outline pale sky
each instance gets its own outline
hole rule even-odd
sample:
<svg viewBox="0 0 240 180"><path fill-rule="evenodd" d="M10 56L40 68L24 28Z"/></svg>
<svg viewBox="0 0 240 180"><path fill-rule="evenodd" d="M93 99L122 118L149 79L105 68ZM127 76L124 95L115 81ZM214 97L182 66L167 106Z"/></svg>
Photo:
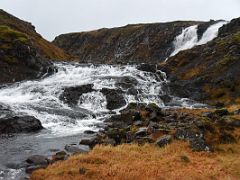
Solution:
<svg viewBox="0 0 240 180"><path fill-rule="evenodd" d="M0 8L20 18L30 22L36 27L36 29L42 36L51 41L56 36L63 33L86 31L107 27L108 28L122 26L127 24L140 23L162 22L178 20L199 20L222 19L229 20L233 18L240 17L240 0L0 0Z"/></svg>

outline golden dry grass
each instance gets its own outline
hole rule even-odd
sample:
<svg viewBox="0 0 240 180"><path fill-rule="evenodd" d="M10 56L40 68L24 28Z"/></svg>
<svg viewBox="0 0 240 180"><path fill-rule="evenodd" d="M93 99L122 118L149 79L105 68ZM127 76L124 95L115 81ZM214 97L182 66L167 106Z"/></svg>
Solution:
<svg viewBox="0 0 240 180"><path fill-rule="evenodd" d="M128 145L126 144L115 147L105 146L97 146L91 153L84 155L76 155L65 161L54 164L43 170L39 170L34 172L31 177L32 180L55 180L88 179L121 179L125 180L130 179L174 179L178 180L185 179L205 179L240 179L240 155L240 144L223 146L219 146L219 153L193 152L189 149L187 142L176 141L164 148L159 148L153 145L146 145L142 146L134 145ZM80 173L80 169L86 169L86 173ZM232 149L230 154L228 149Z"/></svg>

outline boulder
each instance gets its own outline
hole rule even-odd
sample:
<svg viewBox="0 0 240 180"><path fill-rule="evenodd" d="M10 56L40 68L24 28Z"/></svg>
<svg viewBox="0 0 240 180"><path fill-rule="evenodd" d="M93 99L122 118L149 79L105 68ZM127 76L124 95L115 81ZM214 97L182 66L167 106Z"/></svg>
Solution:
<svg viewBox="0 0 240 180"><path fill-rule="evenodd" d="M193 151L205 151L209 152L214 150L206 143L206 142L203 138L199 137L200 138L195 138L190 140L190 146Z"/></svg>
<svg viewBox="0 0 240 180"><path fill-rule="evenodd" d="M219 109L215 110L215 112L214 113L219 116L225 116L230 114L228 110L223 108L224 109Z"/></svg>
<svg viewBox="0 0 240 180"><path fill-rule="evenodd" d="M139 70L147 72L156 73L157 69L157 65L155 64L147 64L143 63L137 66L138 71Z"/></svg>
<svg viewBox="0 0 240 180"><path fill-rule="evenodd" d="M111 89L104 88L100 91L106 96L107 102L107 109L111 110L118 109L126 105L126 102L123 95L122 96L122 92L121 90Z"/></svg>
<svg viewBox="0 0 240 180"><path fill-rule="evenodd" d="M139 128L139 129L135 134L136 137L139 137L146 136L148 132L147 133L147 128L145 127L141 127L143 128Z"/></svg>
<svg viewBox="0 0 240 180"><path fill-rule="evenodd" d="M124 76L117 80L116 85L120 86L125 89L134 88L138 83L138 82L135 78L128 76Z"/></svg>
<svg viewBox="0 0 240 180"><path fill-rule="evenodd" d="M26 161L28 164L36 166L37 165L46 165L46 167L49 163L50 162L48 158L44 156L38 155L34 155L29 157L28 157Z"/></svg>
<svg viewBox="0 0 240 180"><path fill-rule="evenodd" d="M66 151L73 154L74 153L86 153L90 151L90 147L87 145L80 145L78 146L74 144L72 145L66 145L65 148Z"/></svg>
<svg viewBox="0 0 240 180"><path fill-rule="evenodd" d="M8 116L8 115L4 117L0 117L0 134L18 133L26 133L35 132L40 130L43 129L43 128L40 121L34 117L30 116Z"/></svg>
<svg viewBox="0 0 240 180"><path fill-rule="evenodd" d="M81 95L85 93L88 93L94 91L93 88L94 85L92 84L86 84L88 85L84 85L73 87L69 87L65 88L63 92L60 96L59 98L65 103L71 106L76 106Z"/></svg>
<svg viewBox="0 0 240 180"><path fill-rule="evenodd" d="M156 145L160 146L158 147L163 147L167 145L168 144L170 144L173 138L172 135L165 135L161 137L156 141Z"/></svg>

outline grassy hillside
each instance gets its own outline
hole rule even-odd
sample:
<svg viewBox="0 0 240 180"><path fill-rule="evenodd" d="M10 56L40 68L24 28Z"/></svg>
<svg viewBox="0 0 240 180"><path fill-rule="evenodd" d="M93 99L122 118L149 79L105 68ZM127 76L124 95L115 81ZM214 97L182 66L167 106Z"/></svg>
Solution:
<svg viewBox="0 0 240 180"><path fill-rule="evenodd" d="M63 50L55 46L43 38L36 32L34 26L31 26L33 25L29 23L19 19L9 14L3 10L0 10L0 26L6 26L15 31L17 31L25 35L36 49L39 54L47 58L52 59L68 59L69 57ZM4 34L1 33L0 35L2 39L4 35ZM10 38L12 37L7 36Z"/></svg>

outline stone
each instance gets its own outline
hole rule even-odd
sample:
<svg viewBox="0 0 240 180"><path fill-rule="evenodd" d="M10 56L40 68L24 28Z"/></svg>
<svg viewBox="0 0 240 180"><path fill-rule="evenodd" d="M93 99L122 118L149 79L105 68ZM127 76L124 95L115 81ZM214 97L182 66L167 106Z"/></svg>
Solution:
<svg viewBox="0 0 240 180"><path fill-rule="evenodd" d="M34 166L39 165L43 165L47 166L48 165L50 161L47 157L40 155L35 155L28 157L26 161L26 162L32 166L32 165Z"/></svg>
<svg viewBox="0 0 240 180"><path fill-rule="evenodd" d="M41 122L39 120L32 116L6 116L4 117L0 117L0 134L20 133L25 133L36 132L42 129L43 129Z"/></svg>
<svg viewBox="0 0 240 180"><path fill-rule="evenodd" d="M203 138L199 137L200 138L195 138L190 140L190 146L193 151L205 151L209 152L212 151L212 148L207 144Z"/></svg>
<svg viewBox="0 0 240 180"><path fill-rule="evenodd" d="M147 128L145 127L141 127L143 128L139 128L139 129L135 134L135 136L140 136L140 137L148 135L147 134Z"/></svg>
<svg viewBox="0 0 240 180"><path fill-rule="evenodd" d="M107 102L107 109L111 110L118 109L126 105L126 102L121 90L111 89L104 88L100 91L106 96Z"/></svg>
<svg viewBox="0 0 240 180"><path fill-rule="evenodd" d="M92 148L97 144L101 143L100 142L99 138L95 137L90 137L92 138L86 138L81 140L79 144L82 145L87 145Z"/></svg>
<svg viewBox="0 0 240 180"><path fill-rule="evenodd" d="M96 134L96 132L91 130L88 130L84 131L84 134Z"/></svg>
<svg viewBox="0 0 240 180"><path fill-rule="evenodd" d="M66 151L70 153L74 153L72 154L77 153L86 153L90 151L90 147L87 145L78 145L80 146L72 145L66 145L65 148Z"/></svg>
<svg viewBox="0 0 240 180"><path fill-rule="evenodd" d="M219 109L215 110L215 112L214 113L219 116L225 116L230 114L228 110L223 108L224 109Z"/></svg>
<svg viewBox="0 0 240 180"><path fill-rule="evenodd" d="M157 145L160 147L163 147L171 143L173 138L172 135L165 135L163 136L156 140L158 141L155 142L156 144Z"/></svg>
<svg viewBox="0 0 240 180"><path fill-rule="evenodd" d="M64 151L60 151L58 152L54 155L52 157L52 162L60 161L61 160L65 160L67 157L67 153Z"/></svg>
<svg viewBox="0 0 240 180"><path fill-rule="evenodd" d="M94 85L92 84L85 84L87 85L83 85L74 87L69 87L65 88L63 92L60 96L59 98L65 103L71 106L76 106L78 102L81 95L85 93L89 93L93 91L94 91L93 88Z"/></svg>

